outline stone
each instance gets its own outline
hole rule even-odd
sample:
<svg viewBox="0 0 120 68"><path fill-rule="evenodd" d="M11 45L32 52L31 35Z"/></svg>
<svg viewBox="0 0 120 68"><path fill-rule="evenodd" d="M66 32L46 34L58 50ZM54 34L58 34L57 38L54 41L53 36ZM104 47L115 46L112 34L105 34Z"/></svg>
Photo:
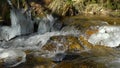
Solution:
<svg viewBox="0 0 120 68"><path fill-rule="evenodd" d="M40 51L44 54L41 56L47 57L45 58L50 58L54 61L59 62L61 61L67 56L68 52L74 52L72 53L78 52L84 50L84 49L79 42L77 38L78 37L70 36L54 36L50 38L46 44L42 47Z"/></svg>
<svg viewBox="0 0 120 68"><path fill-rule="evenodd" d="M23 64L21 65L16 66L16 68L53 68L56 64L50 59L38 56L32 55L33 54L28 54L26 58L27 61Z"/></svg>

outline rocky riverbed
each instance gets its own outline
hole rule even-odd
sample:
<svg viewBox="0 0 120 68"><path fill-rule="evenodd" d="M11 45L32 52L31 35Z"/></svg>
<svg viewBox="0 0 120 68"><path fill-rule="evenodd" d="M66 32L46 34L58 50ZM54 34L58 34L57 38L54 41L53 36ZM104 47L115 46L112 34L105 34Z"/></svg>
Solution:
<svg viewBox="0 0 120 68"><path fill-rule="evenodd" d="M119 62L120 54L119 56L120 51L119 50L119 46L120 42L118 41L119 39L119 33L118 33L120 29L118 25L117 27L116 24L119 25L119 23L118 18L110 18L112 19L108 21L108 18L103 20L102 21L101 17L96 19L96 17L91 17L91 19L88 18L90 17L85 17L78 16L74 17L65 17L63 21L62 19L62 22L67 25L60 30L62 31L58 31L48 32L44 34L35 34L27 36L17 37L9 41L5 42L1 42L1 46L0 44L1 50L1 67L8 66L6 67L23 68L66 68L66 67L73 68L79 68L83 67L86 68L90 67L95 68L113 68L111 67L119 68ZM24 59L21 57L25 56L21 53L22 54L18 55L19 53L15 51L17 50L18 52L18 49L27 55L24 57L25 61L16 66L15 64L10 62L12 61L17 63ZM11 60L4 58L10 55L8 54L11 53L11 56L9 57L14 57L16 58L11 58ZM5 51L3 50L6 49Z"/></svg>
<svg viewBox="0 0 120 68"><path fill-rule="evenodd" d="M46 0L40 1L40 3L36 0L37 1L30 0L28 4L23 0L20 5L17 1L14 1L8 0L9 5L11 9L10 10L10 15L7 15L10 17L10 21L6 18L5 13L9 13L9 11L6 11L8 7L4 8L2 12L2 17L0 17L0 68L119 68L120 60L120 37L119 39L120 31L120 23L119 10L111 10L107 9L101 4L96 4L93 0L92 2L88 2L81 0ZM7 20L9 23L5 22ZM10 22L11 19L11 24Z"/></svg>

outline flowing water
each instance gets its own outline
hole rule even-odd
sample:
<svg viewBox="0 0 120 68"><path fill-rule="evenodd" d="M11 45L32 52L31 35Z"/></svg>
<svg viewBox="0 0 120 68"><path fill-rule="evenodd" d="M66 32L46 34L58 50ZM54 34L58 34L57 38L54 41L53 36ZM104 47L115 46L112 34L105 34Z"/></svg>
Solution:
<svg viewBox="0 0 120 68"><path fill-rule="evenodd" d="M109 17L101 16L83 16L85 15L80 16L70 17L66 17L62 20L61 21L51 15L51 14L44 17L38 20L34 20L37 22L38 26L38 31L33 33L34 29L33 25L34 21L32 21L30 16L24 13L22 10L18 9L12 8L11 13L11 21L12 25L10 26L1 26L0 29L1 30L0 35L0 61L1 67L5 67L26 68L54 68L67 68L65 67L72 68L82 68L80 67L87 68L119 68L119 63L120 53L119 49L120 41L119 37L120 33L120 19L118 18ZM62 27L64 23L66 26Z"/></svg>

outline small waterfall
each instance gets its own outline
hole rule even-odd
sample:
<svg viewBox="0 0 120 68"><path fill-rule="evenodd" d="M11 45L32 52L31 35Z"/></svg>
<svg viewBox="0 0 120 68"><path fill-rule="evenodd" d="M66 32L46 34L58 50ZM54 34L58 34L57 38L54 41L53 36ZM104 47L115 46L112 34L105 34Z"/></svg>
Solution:
<svg viewBox="0 0 120 68"><path fill-rule="evenodd" d="M43 34L50 31L50 29L52 25L53 24L50 24L54 22L50 22L50 20L46 17L44 17L39 23L38 29L38 33Z"/></svg>
<svg viewBox="0 0 120 68"><path fill-rule="evenodd" d="M7 41L17 36L29 34L33 33L35 27L34 26L34 21L32 21L31 17L31 13L30 11L26 11L22 8L16 8L13 6L11 1L9 0L8 1L8 2L11 7L10 14L11 22L11 26L4 26L0 27L1 32L0 33L0 40L5 40ZM46 17L43 18L39 20L36 20L40 23L38 24L38 28L37 32L40 34L43 34L47 32L58 31L60 31L63 25L57 18L54 18L52 14L47 14Z"/></svg>
<svg viewBox="0 0 120 68"><path fill-rule="evenodd" d="M19 35L32 33L34 28L33 25L34 24L29 16L23 13L22 14L22 10L14 9L14 7L11 11L10 16L11 14L11 21L12 25L11 26L12 28L17 27L19 27L18 31L21 33L17 35Z"/></svg>
<svg viewBox="0 0 120 68"><path fill-rule="evenodd" d="M7 42L2 42L0 46L0 48L7 49L12 48L25 50L29 49L27 50L38 50L44 46L50 38L50 37L55 36L64 35L62 36L68 35L79 36L80 34L81 33L76 30L77 31L70 30L72 31L65 31L67 32L62 31L48 32L44 34L40 35L42 34L37 34L26 36L18 37Z"/></svg>
<svg viewBox="0 0 120 68"><path fill-rule="evenodd" d="M23 62L25 62L26 54L21 50L35 50L37 51L41 49L48 41L52 36L67 35L73 35L77 36L81 33L78 32L78 30L74 30L64 31L65 29L67 30L66 28L62 30L63 24L56 18L52 16L54 15L50 14L47 14L46 17L43 18L39 20L35 20L39 22L38 24L38 28L37 32L33 34L33 32L35 27L34 26L34 21L31 20L31 12L30 14L27 10L27 12L22 9L15 8L12 4L10 0L8 0L9 3L12 9L10 10L11 26L0 26L0 40L4 40L2 41L0 41L0 59L3 59L4 58L5 65L8 65L8 67L13 67L18 65ZM58 53L61 51L57 50L53 55L57 56L52 58L59 61L61 61L62 60L65 55L63 50L62 52L64 53ZM19 57L23 59L18 62L17 59L18 57L19 59ZM31 35L26 35L26 34L30 34ZM59 57L59 59L56 58Z"/></svg>
<svg viewBox="0 0 120 68"><path fill-rule="evenodd" d="M50 58L52 60L58 62L63 60L67 60L67 59L71 61L73 59L78 60L76 57L79 57L80 59L85 59L86 62L86 56L84 57L84 53L91 56L87 56L87 61L91 57L93 57L92 59L96 58L94 54L92 54L92 50L88 50L90 51L85 53L86 49L80 52L84 52L82 53L79 55L77 55L76 51L78 46L76 46L76 45L80 45L81 47L81 44L77 44L76 42L82 42L82 41L86 43L84 40L79 39L81 34L83 35L83 33L82 33L73 26L70 25L63 27L63 24L56 18L51 14L48 14L44 17L38 20L35 20L35 22L39 22L37 23L38 25L37 32L33 33L35 26L34 28L34 20L33 22L31 18L31 14L29 11L25 11L22 9L14 8L10 0L8 0L9 3L12 8L10 11L11 22L11 26L0 26L0 40L6 40L4 41L0 41L0 61L1 59L4 63L5 67L14 67L26 61L26 54L28 59L28 57L29 57L27 53L23 52L28 50L33 51L31 52L35 54L31 54L35 56L37 56L35 55L46 58ZM93 44L98 44L107 45L111 47L114 47L120 45L120 37L119 39L120 31L120 27L118 26L109 26L107 25L103 26L103 24L107 24L108 23L104 22L100 25L102 26L98 26L94 27L99 29L98 30L98 32L94 34L93 34L89 37L88 41ZM51 44L56 47L55 48L55 49L51 51L42 49L45 45L49 44L49 42L55 42ZM73 46L75 45L75 54L69 53L67 53L68 49L66 45L70 45L69 46L73 45ZM119 58L110 63L109 61L108 66L109 64L112 68L112 65L116 65L119 68L120 60ZM77 40L73 38L71 38L66 37L64 36L72 36L70 35L77 37ZM66 38L57 37L54 41L54 36L62 36L64 37ZM74 40L77 41L73 43L70 41ZM102 61L104 61L104 57L101 58L103 58ZM63 40L59 40L59 38L61 39ZM52 36L53 38L53 39L51 38ZM30 35L25 35L28 34ZM68 42L67 39L67 38L68 38ZM90 48L93 49L95 48ZM110 53L112 52L107 52ZM83 55L83 58L80 57L82 57ZM64 43L65 41L66 43ZM63 45L65 44L65 46ZM52 48L54 48L53 46ZM105 50L107 50L106 48ZM96 53L98 53L97 51ZM112 53L111 55L113 55ZM112 59L114 59L113 57ZM79 27L79 24L78 25ZM94 28L93 26L92 27ZM53 41L50 41L51 40ZM94 53L94 50L93 51ZM108 59L108 56L107 57ZM99 58L98 59L99 61Z"/></svg>
<svg viewBox="0 0 120 68"><path fill-rule="evenodd" d="M47 42L52 36L58 36L63 35L63 36L67 35L71 35L78 36L80 34L77 30L75 31L72 30L67 32L61 31L51 32L47 32L43 34L36 34L28 36L26 36L18 37L6 42L5 41L1 42L0 43L0 59L4 58L5 60L5 65L7 65L9 67L13 67L18 65L23 62L25 62L25 60L26 54L21 50L30 50L39 51ZM52 53L48 54L44 54L49 56L46 58L51 58L56 61L61 61L64 57L65 55L63 50L61 54L61 51L59 50L57 51L56 52L51 54ZM22 60L18 61L16 61L18 57L22 57ZM57 44L56 46L59 48L59 47ZM7 58L9 57L12 59ZM20 50L22 51L19 51ZM57 58L58 57L60 58Z"/></svg>
<svg viewBox="0 0 120 68"><path fill-rule="evenodd" d="M31 19L31 15L30 17L31 13L29 13L29 14L22 9L23 8L19 9L14 7L13 6L10 0L8 0L8 4L9 3L11 7L10 14L11 22L11 26L4 26L0 27L1 32L0 33L0 40L6 40L7 41L19 35L23 35L33 33L34 28L33 24L34 24L32 20Z"/></svg>
<svg viewBox="0 0 120 68"><path fill-rule="evenodd" d="M58 22L57 18L54 18L50 13L50 15L46 14L48 15L42 19L39 23L38 29L38 33L43 34L47 32L58 31L60 31L63 25L59 20Z"/></svg>

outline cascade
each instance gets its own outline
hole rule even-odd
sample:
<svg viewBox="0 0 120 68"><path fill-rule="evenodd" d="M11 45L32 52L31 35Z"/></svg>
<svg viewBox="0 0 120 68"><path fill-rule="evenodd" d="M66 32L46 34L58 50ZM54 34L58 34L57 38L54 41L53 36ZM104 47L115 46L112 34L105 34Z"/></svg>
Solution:
<svg viewBox="0 0 120 68"><path fill-rule="evenodd" d="M38 33L43 34L47 32L58 31L60 31L63 25L60 21L57 20L57 18L55 18L50 14L51 15L47 14L47 16L42 19L39 23L38 29Z"/></svg>
<svg viewBox="0 0 120 68"><path fill-rule="evenodd" d="M6 40L7 41L19 35L23 35L33 33L34 28L33 25L34 24L32 20L31 19L31 15L30 17L31 13L29 13L29 16L27 12L26 13L24 9L23 11L22 7L21 9L15 8L12 4L10 0L8 0L8 2L11 7L10 14L11 22L11 26L0 26L0 31L1 29L0 36L0 40Z"/></svg>

